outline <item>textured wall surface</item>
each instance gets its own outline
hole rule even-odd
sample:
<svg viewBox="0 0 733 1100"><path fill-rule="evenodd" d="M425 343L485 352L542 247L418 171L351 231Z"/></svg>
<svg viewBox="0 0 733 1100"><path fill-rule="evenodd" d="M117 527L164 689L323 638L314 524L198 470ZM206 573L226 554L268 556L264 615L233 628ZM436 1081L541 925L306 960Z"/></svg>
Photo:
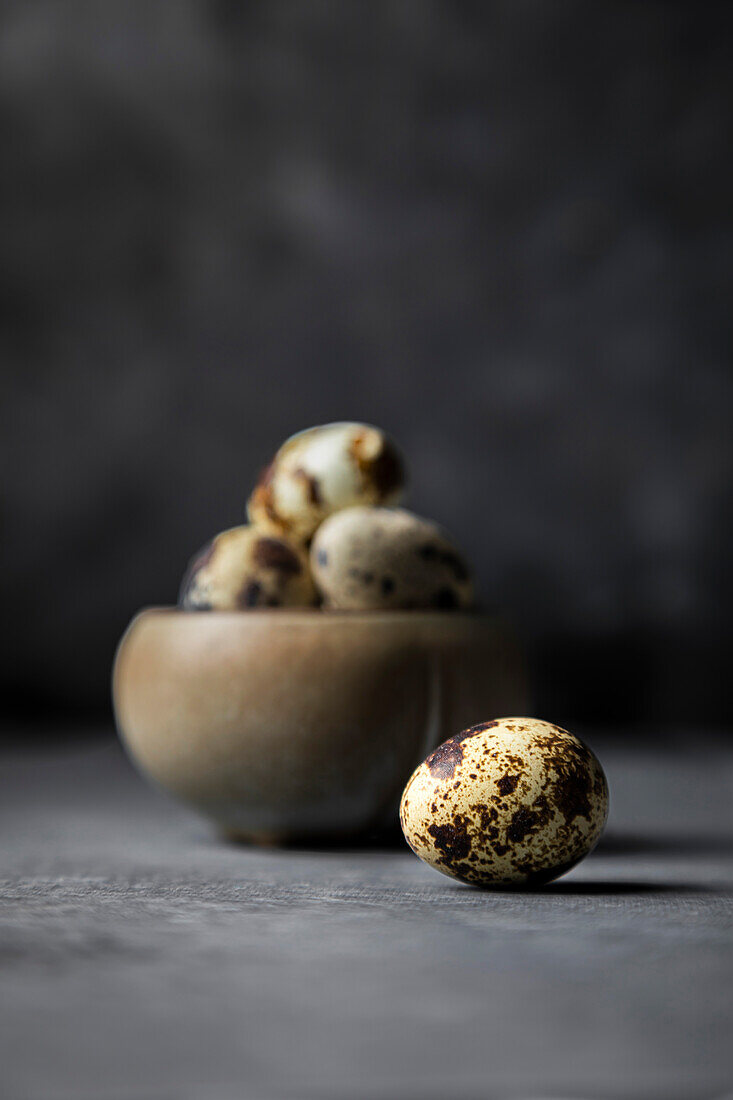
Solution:
<svg viewBox="0 0 733 1100"><path fill-rule="evenodd" d="M251 479L280 440L299 427L338 418L368 419L393 431L412 463L412 506L442 521L467 549L479 573L484 600L507 608L533 649L540 700L556 716L667 718L678 711L721 718L724 709L721 644L731 633L725 608L731 594L733 441L731 434L731 19L727 5L374 0L370 2L32 2L3 4L0 15L0 291L2 604L13 646L0 671L4 693L19 705L103 706L113 643L139 604L173 601L187 557L215 530L239 522Z"/></svg>

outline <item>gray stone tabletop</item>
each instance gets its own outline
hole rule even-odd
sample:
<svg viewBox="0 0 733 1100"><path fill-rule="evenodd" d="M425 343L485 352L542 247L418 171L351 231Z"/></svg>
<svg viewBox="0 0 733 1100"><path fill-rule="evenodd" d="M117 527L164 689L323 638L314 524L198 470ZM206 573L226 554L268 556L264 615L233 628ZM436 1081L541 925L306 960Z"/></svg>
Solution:
<svg viewBox="0 0 733 1100"><path fill-rule="evenodd" d="M591 857L559 882L536 893L482 892L453 883L422 865L402 846L267 851L225 844L203 823L140 781L109 736L81 739L65 749L16 746L0 758L0 1096L5 1100L333 1100L511 1100L616 1100L722 1100L733 1095L733 751L725 738L695 731L648 740L631 731L589 739L607 769L613 808L605 840Z"/></svg>

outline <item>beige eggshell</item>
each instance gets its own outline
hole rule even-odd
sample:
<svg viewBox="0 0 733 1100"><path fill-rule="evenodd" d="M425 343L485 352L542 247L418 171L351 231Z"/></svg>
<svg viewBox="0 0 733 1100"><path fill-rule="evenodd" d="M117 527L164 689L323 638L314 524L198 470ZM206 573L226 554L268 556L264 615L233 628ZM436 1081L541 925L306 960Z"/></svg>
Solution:
<svg viewBox="0 0 733 1100"><path fill-rule="evenodd" d="M408 844L420 859L444 874L467 883L488 886L540 885L561 876L590 852L600 838L608 814L608 788L601 765L588 747L571 733L545 721L521 717L499 719L471 727L444 742L415 770L403 793L400 809L401 826Z"/></svg>
<svg viewBox="0 0 733 1100"><path fill-rule="evenodd" d="M296 606L313 606L318 600L310 572L308 557L301 548L249 526L239 526L220 533L192 560L182 584L179 605L186 610L230 610L263 607Z"/></svg>
<svg viewBox="0 0 733 1100"><path fill-rule="evenodd" d="M368 425L351 422L340 422L311 428L294 435L283 444L268 467L263 472L248 502L248 518L263 530L285 535L294 541L307 542L323 519L342 508L360 504L377 505L398 502L404 485L403 462L394 444L383 431Z"/></svg>
<svg viewBox="0 0 733 1100"><path fill-rule="evenodd" d="M353 507L341 511L327 519L316 532L311 548L311 566L315 582L324 599L325 607L349 610L402 609L432 608L446 610L466 609L473 603L473 585L465 561L438 526L404 509Z"/></svg>

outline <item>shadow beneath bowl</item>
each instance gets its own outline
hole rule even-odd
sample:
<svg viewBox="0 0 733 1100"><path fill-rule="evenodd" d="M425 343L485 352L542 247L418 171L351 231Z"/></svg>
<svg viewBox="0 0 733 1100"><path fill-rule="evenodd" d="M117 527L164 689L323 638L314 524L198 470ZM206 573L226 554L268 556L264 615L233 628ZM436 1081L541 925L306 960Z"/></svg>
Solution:
<svg viewBox="0 0 733 1100"><path fill-rule="evenodd" d="M240 847L301 852L343 853L351 851L358 852L409 851L399 826L375 832L342 836L315 835L305 838L274 839L270 840L249 838L232 832L222 831L217 834L218 842L234 847Z"/></svg>

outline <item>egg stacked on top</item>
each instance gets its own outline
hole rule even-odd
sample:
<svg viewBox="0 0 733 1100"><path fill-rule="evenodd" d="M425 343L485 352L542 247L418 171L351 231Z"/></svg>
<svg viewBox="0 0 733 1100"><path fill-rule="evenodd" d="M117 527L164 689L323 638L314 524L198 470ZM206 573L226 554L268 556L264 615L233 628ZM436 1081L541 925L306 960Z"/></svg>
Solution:
<svg viewBox="0 0 733 1100"><path fill-rule="evenodd" d="M187 610L226 610L285 607L316 607L335 610L462 609L473 605L473 583L464 559L437 525L395 505L401 500L405 482L404 466L397 448L383 431L361 423L342 422L311 428L294 435L283 444L260 476L247 504L248 523L220 533L191 561L181 588L180 605Z"/></svg>

